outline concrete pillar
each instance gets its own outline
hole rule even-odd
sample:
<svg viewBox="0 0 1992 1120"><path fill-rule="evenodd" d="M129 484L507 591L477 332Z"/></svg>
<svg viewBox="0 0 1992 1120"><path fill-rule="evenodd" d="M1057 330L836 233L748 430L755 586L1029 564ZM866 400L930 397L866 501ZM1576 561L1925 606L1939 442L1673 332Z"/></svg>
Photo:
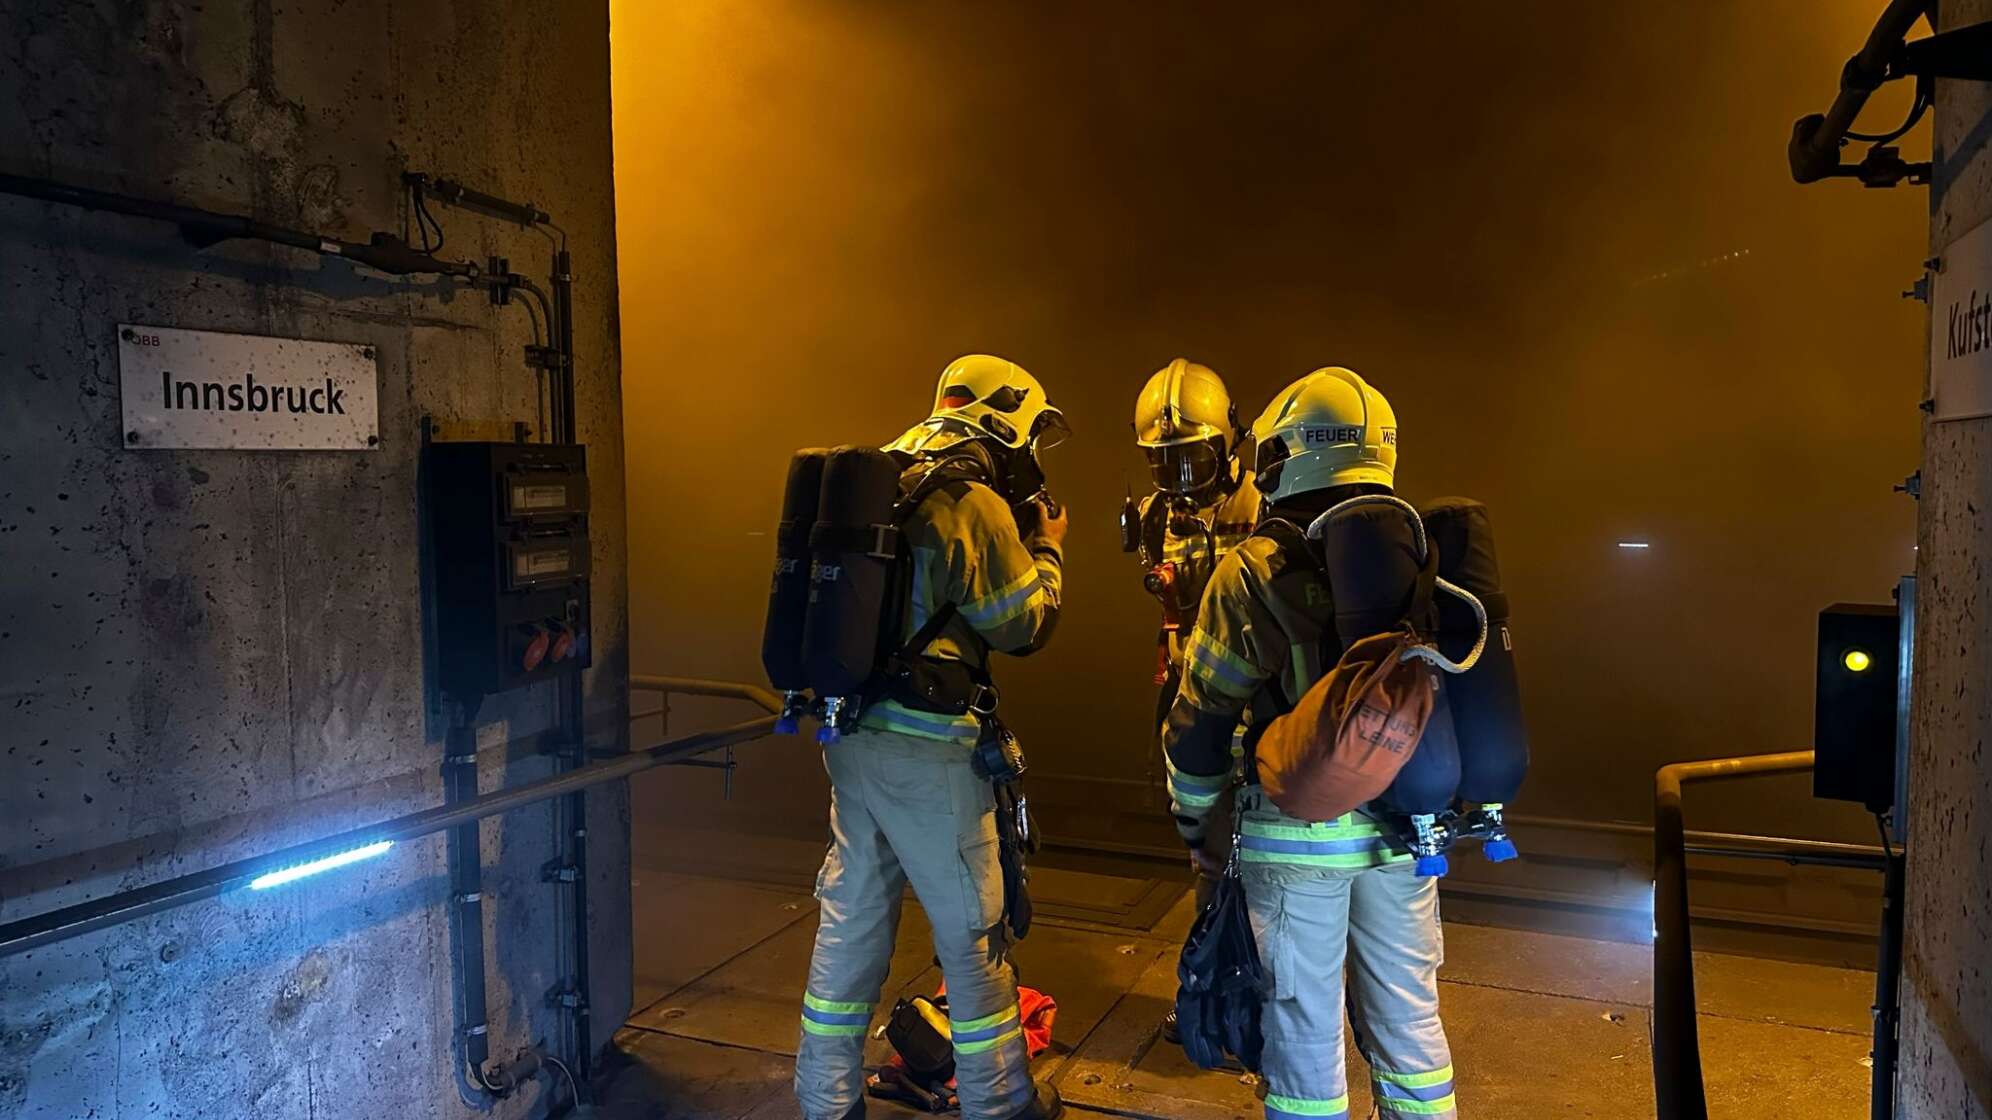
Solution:
<svg viewBox="0 0 1992 1120"><path fill-rule="evenodd" d="M1919 534L1918 642L1914 706L1899 1114L1909 1120L1956 1120L1992 1116L1992 748L1992 480L1992 418L1926 424ZM1992 216L1992 84L1940 81L1937 86L1930 248L1933 255ZM1945 29L1992 19L1992 0L1945 0L1940 6Z"/></svg>
<svg viewBox="0 0 1992 1120"><path fill-rule="evenodd" d="M0 923L439 803L442 744L418 590L418 422L433 414L453 438L486 438L539 417L525 309L422 281L399 281L294 249L238 241L196 250L168 225L0 196ZM592 468L595 662L586 690L597 748L626 741L626 603L606 4L533 0L0 1L0 171L161 198L364 242L373 230L415 237L400 178L405 169L436 172L549 210L567 230L576 264L577 422ZM276 891L225 896L0 962L0 1115L10 1118L472 1116L458 1096L444 839L401 844L384 858ZM380 448L350 452L138 451L121 446L118 322L369 343L379 353ZM556 847L551 805L490 820L483 828L491 1051L497 1057L558 1036L555 889L540 878ZM627 804L613 789L592 796L593 1016L602 1043L629 1003ZM479 739L485 788L551 773L531 739L551 723L552 701L544 685L487 704ZM450 256L499 256L546 284L548 239L465 212L440 210ZM493 1113L524 1116L538 1104L532 1090Z"/></svg>

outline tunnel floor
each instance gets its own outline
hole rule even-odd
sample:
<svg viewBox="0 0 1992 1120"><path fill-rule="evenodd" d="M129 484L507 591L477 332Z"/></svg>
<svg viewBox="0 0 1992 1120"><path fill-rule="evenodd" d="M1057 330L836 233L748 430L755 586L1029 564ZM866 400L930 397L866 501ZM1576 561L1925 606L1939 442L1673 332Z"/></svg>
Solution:
<svg viewBox="0 0 1992 1120"><path fill-rule="evenodd" d="M799 1115L790 1088L798 1005L815 929L816 908L810 892L819 846L731 836L690 838L671 850L708 854L636 871L636 1013L618 1034L598 1115L627 1120L788 1120ZM1176 951L1193 918L1185 882L1171 870L1052 859L1034 870L1039 924L1015 952L1024 982L1051 994L1059 1004L1052 1046L1035 1063L1076 1109L1132 1117L1230 1118L1258 1115L1259 1085L1247 1074L1197 1070L1157 1034L1173 995ZM1559 1116L1633 1117L1653 1114L1650 1054L1650 958L1647 946L1447 921L1442 993L1462 1116L1498 1120ZM1872 973L1705 952L1697 962L1703 1052L1713 1117L1866 1117ZM924 916L909 898L883 1005L937 986ZM1362 1059L1350 1051L1352 1116L1370 1115ZM922 1115L873 1099L871 1117ZM881 1062L890 1048L874 1038L867 1060Z"/></svg>

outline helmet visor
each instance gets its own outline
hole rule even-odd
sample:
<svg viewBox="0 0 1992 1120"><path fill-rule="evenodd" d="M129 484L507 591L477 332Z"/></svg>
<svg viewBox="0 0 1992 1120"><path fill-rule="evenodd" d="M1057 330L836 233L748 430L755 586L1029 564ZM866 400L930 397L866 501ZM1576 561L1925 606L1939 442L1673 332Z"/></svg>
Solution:
<svg viewBox="0 0 1992 1120"><path fill-rule="evenodd" d="M1193 494L1204 490L1217 480L1223 464L1217 441L1213 439L1194 442L1147 447L1143 449L1148 459L1154 485L1159 491L1180 494Z"/></svg>
<svg viewBox="0 0 1992 1120"><path fill-rule="evenodd" d="M1071 430L1061 411L1049 404L1033 423L1033 429L1029 444L1034 455L1060 445L1070 437Z"/></svg>

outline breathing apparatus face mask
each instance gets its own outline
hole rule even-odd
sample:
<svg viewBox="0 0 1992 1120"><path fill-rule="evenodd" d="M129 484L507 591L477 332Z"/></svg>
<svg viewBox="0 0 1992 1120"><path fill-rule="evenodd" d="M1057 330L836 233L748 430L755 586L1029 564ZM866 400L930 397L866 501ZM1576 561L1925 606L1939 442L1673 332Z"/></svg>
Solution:
<svg viewBox="0 0 1992 1120"><path fill-rule="evenodd" d="M1022 505L1046 493L1046 481L1041 458L1042 453L1062 443L1071 434L1060 413L1048 411L1039 416L1032 435L1023 448L1001 450L1007 460L1005 475L1006 497L1013 506Z"/></svg>
<svg viewBox="0 0 1992 1120"><path fill-rule="evenodd" d="M1220 478L1225 466L1219 437L1204 440L1143 448L1149 464L1154 485L1160 491L1174 495L1193 496L1205 492Z"/></svg>
<svg viewBox="0 0 1992 1120"><path fill-rule="evenodd" d="M1062 442L1070 432L1061 415L1049 409L1038 417L1032 434L1022 447L1012 448L1000 441L997 434L952 417L928 419L891 444L889 448L927 462L956 458L974 461L981 467L991 487L1001 493L1011 505L1022 505L1045 492L1045 479L1039 455Z"/></svg>

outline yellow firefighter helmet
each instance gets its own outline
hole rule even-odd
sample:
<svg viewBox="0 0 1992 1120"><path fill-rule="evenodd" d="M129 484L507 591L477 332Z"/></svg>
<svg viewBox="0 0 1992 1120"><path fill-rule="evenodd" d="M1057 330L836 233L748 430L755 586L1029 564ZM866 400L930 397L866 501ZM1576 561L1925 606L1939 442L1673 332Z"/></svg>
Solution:
<svg viewBox="0 0 1992 1120"><path fill-rule="evenodd" d="M1251 429L1256 441L1256 482L1261 492L1274 503L1304 492L1356 484L1393 486L1397 451L1397 420L1386 398L1354 371L1340 367L1328 367L1312 372L1278 393Z"/></svg>
<svg viewBox="0 0 1992 1120"><path fill-rule="evenodd" d="M1137 397L1133 425L1138 445L1147 457L1157 490L1192 496L1208 490L1219 479L1233 477L1232 458L1236 451L1239 433L1235 406L1221 377L1211 368L1179 357L1150 376Z"/></svg>

